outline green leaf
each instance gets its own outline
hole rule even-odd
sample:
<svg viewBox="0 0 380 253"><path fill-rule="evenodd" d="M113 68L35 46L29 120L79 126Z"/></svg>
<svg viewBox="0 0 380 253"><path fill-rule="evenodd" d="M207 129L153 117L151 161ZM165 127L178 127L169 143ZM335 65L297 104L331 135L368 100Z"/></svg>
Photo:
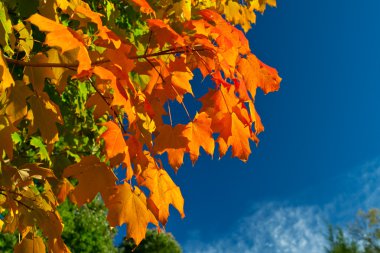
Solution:
<svg viewBox="0 0 380 253"><path fill-rule="evenodd" d="M15 41L15 37L12 30L12 24L10 18L9 18L7 9L2 1L0 1L0 45L2 45L5 52L9 55L13 55L14 52L12 48L14 47Z"/></svg>
<svg viewBox="0 0 380 253"><path fill-rule="evenodd" d="M49 162L50 165L51 163L50 157L45 145L40 137L31 137L31 139L30 144L34 147L38 149L37 155L39 156L41 160L45 160Z"/></svg>
<svg viewBox="0 0 380 253"><path fill-rule="evenodd" d="M19 133L17 132L13 132L15 133L12 133L11 137L14 144L18 144L22 142L22 139Z"/></svg>
<svg viewBox="0 0 380 253"><path fill-rule="evenodd" d="M149 82L150 81L150 77L147 75L142 74L138 74L134 72L129 72L129 75L132 80L134 84L137 89L144 90Z"/></svg>

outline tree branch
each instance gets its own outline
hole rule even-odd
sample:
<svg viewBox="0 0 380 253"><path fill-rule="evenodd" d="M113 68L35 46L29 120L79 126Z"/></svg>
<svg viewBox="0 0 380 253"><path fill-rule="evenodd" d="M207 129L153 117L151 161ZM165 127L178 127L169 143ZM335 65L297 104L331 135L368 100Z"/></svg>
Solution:
<svg viewBox="0 0 380 253"><path fill-rule="evenodd" d="M150 54L146 54L138 56L134 56L128 57L131 59L146 59L148 58L171 54L178 54L192 52L208 51L211 49L206 49L204 48L200 45L199 45L192 48L188 47L171 48L169 49L154 53ZM27 62L20 60L12 59L7 57L3 57L6 59L7 63L9 63L20 66L39 67L48 67L55 68L53 67L59 68L57 67L64 68L77 68L79 65L79 63L47 63L31 62ZM110 62L110 60L106 59L96 61L92 62L92 66L95 66Z"/></svg>

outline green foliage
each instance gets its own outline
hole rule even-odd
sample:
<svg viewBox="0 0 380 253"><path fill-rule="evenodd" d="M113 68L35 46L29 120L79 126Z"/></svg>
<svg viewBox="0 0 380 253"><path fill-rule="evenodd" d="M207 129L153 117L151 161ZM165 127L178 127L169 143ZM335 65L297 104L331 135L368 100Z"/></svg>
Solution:
<svg viewBox="0 0 380 253"><path fill-rule="evenodd" d="M93 202L87 204L80 208L71 204L67 201L61 204L58 208L65 225L62 235L63 240L72 252L91 252L108 253L117 252L113 245L113 238L115 234L115 230L111 229L110 228L106 219L106 209L103 203L100 199L96 198Z"/></svg>
<svg viewBox="0 0 380 253"><path fill-rule="evenodd" d="M170 233L166 233L162 232L159 233L155 230L147 230L146 237L136 248L136 246L132 239L124 240L122 245L118 248L120 253L127 253L131 252L138 253L181 253L182 250L178 243Z"/></svg>
<svg viewBox="0 0 380 253"><path fill-rule="evenodd" d="M109 253L116 252L116 249L113 245L113 238L116 232L115 230L110 228L106 219L106 209L103 203L99 198L95 198L94 201L79 208L67 201L63 202L58 209L59 212L65 225L62 235L63 240L72 252L77 252L84 253L88 252L105 253ZM18 233L10 234L0 233L0 252L4 253L13 252L13 248L18 240Z"/></svg>
<svg viewBox="0 0 380 253"><path fill-rule="evenodd" d="M346 234L342 228L334 228L331 226L329 226L328 235L328 239L329 245L326 249L326 253L380 253L380 209L371 209L367 213L360 211L354 223L348 226Z"/></svg>
<svg viewBox="0 0 380 253"><path fill-rule="evenodd" d="M16 234L8 234L0 233L0 252L6 253L10 253L13 252L13 248L14 246L17 242L17 238L18 238Z"/></svg>

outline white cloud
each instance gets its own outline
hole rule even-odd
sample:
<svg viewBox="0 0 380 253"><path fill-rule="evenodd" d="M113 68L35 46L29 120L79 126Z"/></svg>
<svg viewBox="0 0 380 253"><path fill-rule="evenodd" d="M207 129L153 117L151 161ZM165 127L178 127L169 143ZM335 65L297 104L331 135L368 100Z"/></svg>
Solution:
<svg viewBox="0 0 380 253"><path fill-rule="evenodd" d="M244 218L239 222L234 230L215 241L200 240L202 234L198 231L195 236L184 245L184 249L185 253L231 253L235 252L248 253L322 253L326 245L325 236L327 223L333 220L339 222L349 219L352 220L356 212L360 209L366 210L372 207L380 207L380 162L377 160L366 164L348 174L341 177L337 180L333 180L331 187L341 187L341 192L319 207L315 205L296 206L284 203L273 202L264 204L257 208L253 209L252 214Z"/></svg>
<svg viewBox="0 0 380 253"><path fill-rule="evenodd" d="M204 253L227 253L231 252L254 253L316 253L323 252L324 239L323 232L325 228L325 224L323 220L323 214L317 207L297 207L285 206L272 203L261 207L251 215L241 220L239 225L236 231L221 240L205 244L197 240L189 241L185 246L185 252Z"/></svg>

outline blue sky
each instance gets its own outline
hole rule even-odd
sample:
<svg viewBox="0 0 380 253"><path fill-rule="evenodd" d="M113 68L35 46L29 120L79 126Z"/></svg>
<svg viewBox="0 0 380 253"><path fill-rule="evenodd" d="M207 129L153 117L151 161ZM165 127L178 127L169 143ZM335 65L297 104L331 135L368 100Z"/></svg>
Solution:
<svg viewBox="0 0 380 253"><path fill-rule="evenodd" d="M380 1L372 0L361 2L351 0L317 1L278 0L278 9L269 8L263 16L259 15L257 23L248 35L253 52L264 62L278 69L283 81L279 92L267 95L259 93L256 99L256 105L265 126L265 132L259 136L261 140L259 147L254 149L249 161L245 163L227 156L219 160L203 154L193 168L188 160L174 177L175 182L181 187L185 200L186 218L182 220L173 208L166 230L173 234L187 252L236 252L236 247L241 252L307 252L313 253L323 252L325 227L326 221L336 224L340 224L352 219L359 208L379 207L380 201L380 111L380 81L380 21L378 17Z"/></svg>

